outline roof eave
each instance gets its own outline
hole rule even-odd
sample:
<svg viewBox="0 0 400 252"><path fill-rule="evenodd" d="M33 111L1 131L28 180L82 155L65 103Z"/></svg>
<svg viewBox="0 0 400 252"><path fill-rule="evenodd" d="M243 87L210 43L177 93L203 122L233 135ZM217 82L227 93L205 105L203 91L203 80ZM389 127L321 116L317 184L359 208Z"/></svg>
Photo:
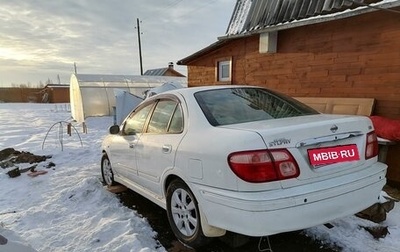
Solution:
<svg viewBox="0 0 400 252"><path fill-rule="evenodd" d="M212 44L190 55L178 61L177 60L177 65L186 65L190 62L196 59L205 54L215 50L221 47L226 43L227 43L227 40L218 40Z"/></svg>
<svg viewBox="0 0 400 252"><path fill-rule="evenodd" d="M347 18L362 14L369 13L374 11L381 10L380 9L368 7L362 7L349 11L344 11L344 12L318 16L296 21L289 22L275 25L266 27L251 31L239 34L229 35L218 37L219 41L251 36L257 34L276 31L288 29L303 26L321 23L323 22L332 21L340 19ZM380 4L375 5L371 7L378 7L383 9L387 9L394 8L400 6L400 1L391 2Z"/></svg>

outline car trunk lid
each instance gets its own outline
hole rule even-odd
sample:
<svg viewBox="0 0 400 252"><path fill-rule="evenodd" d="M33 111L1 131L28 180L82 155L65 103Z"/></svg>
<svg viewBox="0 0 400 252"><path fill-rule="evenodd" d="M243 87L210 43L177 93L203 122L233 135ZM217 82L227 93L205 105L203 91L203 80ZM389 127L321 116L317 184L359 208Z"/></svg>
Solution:
<svg viewBox="0 0 400 252"><path fill-rule="evenodd" d="M333 177L353 172L362 168L365 163L366 134L374 130L371 122L367 117L359 116L347 116L319 114L319 115L302 116L289 118L261 121L239 124L222 126L228 128L255 131L262 137L268 149L287 149L293 156L297 162L300 170L300 174L296 179L282 180L281 183L282 187L288 187L303 184L312 181L319 181Z"/></svg>

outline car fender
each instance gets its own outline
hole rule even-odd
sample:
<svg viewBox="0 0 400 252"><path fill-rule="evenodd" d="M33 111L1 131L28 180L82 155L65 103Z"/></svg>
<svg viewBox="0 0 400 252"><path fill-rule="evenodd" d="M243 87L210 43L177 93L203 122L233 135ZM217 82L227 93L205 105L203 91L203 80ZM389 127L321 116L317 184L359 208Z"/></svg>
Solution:
<svg viewBox="0 0 400 252"><path fill-rule="evenodd" d="M182 170L175 167L169 167L165 169L161 176L162 186L162 196L166 199L168 184L171 180L171 176L179 179L183 181L188 181L185 179L187 179L183 172L182 171ZM189 185L188 185L191 190L192 190L191 186ZM185 182L186 184L188 183L186 182Z"/></svg>
<svg viewBox="0 0 400 252"><path fill-rule="evenodd" d="M226 234L226 230L213 226L208 223L207 217L204 212L200 203L199 205L199 197L201 197L198 193L198 191L194 188L192 183L183 174L182 170L175 167L171 167L166 169L162 175L163 187L163 196L165 200L166 198L167 184L170 180L169 178L172 176L185 182L195 196L198 203L199 213L200 211L201 225L203 233L206 237L218 237L222 236Z"/></svg>
<svg viewBox="0 0 400 252"><path fill-rule="evenodd" d="M175 177L185 182L189 187L195 195L197 197L201 196L196 194L198 192L194 190L193 185L193 184L200 183L202 179L200 178L196 178L192 173L189 177L185 170L175 166L176 167L166 167L161 176L162 190L163 197L166 198L166 194L169 181L171 176ZM189 163L192 160L188 160Z"/></svg>

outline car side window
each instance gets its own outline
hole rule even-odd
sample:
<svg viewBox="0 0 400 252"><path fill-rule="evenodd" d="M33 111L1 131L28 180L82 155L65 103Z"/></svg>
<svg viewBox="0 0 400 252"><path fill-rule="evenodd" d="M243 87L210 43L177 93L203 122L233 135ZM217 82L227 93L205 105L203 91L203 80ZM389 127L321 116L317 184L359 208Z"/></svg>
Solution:
<svg viewBox="0 0 400 252"><path fill-rule="evenodd" d="M132 135L143 132L144 125L149 114L154 104L150 104L142 108L137 111L133 112L133 114L129 117L125 123L123 130L123 134L126 135Z"/></svg>
<svg viewBox="0 0 400 252"><path fill-rule="evenodd" d="M160 100L155 108L147 129L147 133L154 133L158 134L171 133L181 133L183 124L182 121L182 115L180 107L176 101L170 100Z"/></svg>
<svg viewBox="0 0 400 252"><path fill-rule="evenodd" d="M183 116L181 106L178 104L172 117L170 125L168 131L168 133L172 133L174 134L181 133L183 130Z"/></svg>

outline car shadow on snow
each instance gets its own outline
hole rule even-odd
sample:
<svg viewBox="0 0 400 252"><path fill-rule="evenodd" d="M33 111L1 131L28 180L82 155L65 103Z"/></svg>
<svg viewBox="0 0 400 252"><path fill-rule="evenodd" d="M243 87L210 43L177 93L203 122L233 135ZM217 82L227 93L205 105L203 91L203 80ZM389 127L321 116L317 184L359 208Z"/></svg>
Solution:
<svg viewBox="0 0 400 252"><path fill-rule="evenodd" d="M331 248L321 244L304 235L300 232L291 232L274 235L269 237L270 251L267 238L249 237L232 233L228 233L222 238L215 238L211 243L206 246L196 250L186 247L177 240L171 230L168 221L166 211L140 195L128 189L127 190L116 194L122 203L126 206L137 211L138 214L147 219L152 228L158 234L156 238L165 249L170 252L191 252L195 251L208 252L253 252L258 251L289 252L293 251L300 252L317 252L326 251L324 252L340 251L340 248Z"/></svg>

